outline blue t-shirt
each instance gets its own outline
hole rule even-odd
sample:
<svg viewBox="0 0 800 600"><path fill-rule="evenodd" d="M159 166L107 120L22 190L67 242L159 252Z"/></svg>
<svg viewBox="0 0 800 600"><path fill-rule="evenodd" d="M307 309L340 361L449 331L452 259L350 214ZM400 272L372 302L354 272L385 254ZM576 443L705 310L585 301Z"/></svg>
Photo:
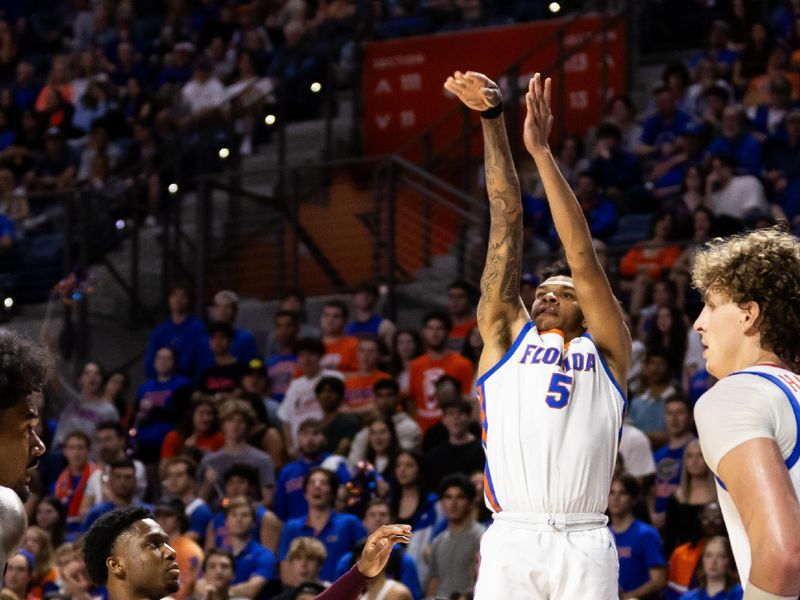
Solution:
<svg viewBox="0 0 800 600"><path fill-rule="evenodd" d="M230 352L240 364L247 365L251 359L259 358L259 355L254 334L247 330L239 328L235 328ZM199 347L195 374L197 378L206 369L215 365L216 363L214 355L210 348L209 338L204 335Z"/></svg>
<svg viewBox="0 0 800 600"><path fill-rule="evenodd" d="M656 465L655 483L655 501L654 512L658 513L662 513L666 511L668 498L676 491L680 482L682 464L685 446L678 448L671 448L667 445L654 452L654 461Z"/></svg>
<svg viewBox="0 0 800 600"><path fill-rule="evenodd" d="M214 544L217 547L227 546L229 541L227 538L227 528L225 522L226 515L224 511L219 511L213 515L212 522L213 522ZM262 520L267 511L263 505L259 504L256 507L256 519L252 531L252 536L254 540L259 539L259 534Z"/></svg>
<svg viewBox="0 0 800 600"><path fill-rule="evenodd" d="M85 518L81 526L82 533L86 533L93 523L101 516L119 507L111 501L107 501L97 505L91 509ZM153 509L152 505L138 501L134 501L133 505L152 511Z"/></svg>
<svg viewBox="0 0 800 600"><path fill-rule="evenodd" d="M150 379L141 384L137 392L137 401L147 400L152 404L152 408L137 426L136 441L140 447L149 448L154 447L160 449L167 433L174 429L177 418L175 413L174 398L176 390L185 387L192 385L189 379L181 375L177 375L162 383L155 379Z"/></svg>
<svg viewBox="0 0 800 600"><path fill-rule="evenodd" d="M657 144L660 136L665 133L675 137L679 136L685 131L687 127L693 120L690 114L678 109L673 117L668 121L659 115L654 114L647 118L643 124L642 131L640 139L642 143L652 146Z"/></svg>
<svg viewBox="0 0 800 600"><path fill-rule="evenodd" d="M273 579L275 575L276 565L276 560L274 554L269 550L254 540L252 540L235 556L236 570L233 584L245 583L254 575L262 576L268 581ZM231 547L226 547L227 551L231 551Z"/></svg>
<svg viewBox="0 0 800 600"><path fill-rule="evenodd" d="M666 562L663 552L663 545L657 530L653 527L635 519L626 531L618 533L611 529L616 542L619 560L619 586L625 592L630 591L646 583L650 578L649 569L661 566L666 568Z"/></svg>
<svg viewBox="0 0 800 600"><path fill-rule="evenodd" d="M284 466L281 470L277 480L273 504L273 509L278 518L285 522L291 519L299 518L308 512L308 506L303 493L303 481L306 475L314 468L319 466L331 454L326 452L312 461L301 458ZM350 475L343 461L338 467L336 472L341 485L350 480Z"/></svg>
<svg viewBox="0 0 800 600"><path fill-rule="evenodd" d="M345 554L351 551L356 543L367 536L367 532L360 520L354 515L332 511L328 521L321 531L316 531L306 523L307 515L287 521L280 540L279 551L279 560L285 560L291 543L295 538L304 536L317 538L326 547L327 556L320 573L320 579L331 581L335 580L335 571L338 560Z"/></svg>
<svg viewBox="0 0 800 600"><path fill-rule="evenodd" d="M422 592L416 565L413 559L399 546L395 546L392 550L392 555L400 555L400 566L399 581L408 588L415 600L421 600L422 596ZM353 556L352 552L348 552L341 557L337 563L336 567L335 576L337 579L342 576L351 568L353 561Z"/></svg>
<svg viewBox="0 0 800 600"><path fill-rule="evenodd" d="M718 593L713 596L709 596L704 589L695 589L685 593L680 598L680 600L741 600L743 596L743 590L740 584L737 584L728 591L723 591Z"/></svg>
<svg viewBox="0 0 800 600"><path fill-rule="evenodd" d="M208 504L201 500L199 500L194 503L187 506L187 515L189 518L189 530L198 534L201 542L204 540L208 524L212 519L214 514ZM191 507L191 512L188 511Z"/></svg>
<svg viewBox="0 0 800 600"><path fill-rule="evenodd" d="M721 136L712 141L707 149L708 156L713 157L722 154L732 155L736 160L738 166L748 174L752 175L757 177L761 175L762 157L762 151L761 144L752 136L748 133L744 133L736 138L729 138Z"/></svg>
<svg viewBox="0 0 800 600"><path fill-rule="evenodd" d="M194 375L198 351L205 336L205 325L202 320L194 316L190 316L181 323L176 324L169 319L156 327L151 333L145 355L144 361L146 373L149 377L155 377L154 360L157 350L163 347L169 347L176 351L177 357L176 372L189 377Z"/></svg>
<svg viewBox="0 0 800 600"><path fill-rule="evenodd" d="M378 315L373 315L366 321L351 321L346 324L344 333L347 335L356 336L365 333L378 334L380 326L384 319Z"/></svg>

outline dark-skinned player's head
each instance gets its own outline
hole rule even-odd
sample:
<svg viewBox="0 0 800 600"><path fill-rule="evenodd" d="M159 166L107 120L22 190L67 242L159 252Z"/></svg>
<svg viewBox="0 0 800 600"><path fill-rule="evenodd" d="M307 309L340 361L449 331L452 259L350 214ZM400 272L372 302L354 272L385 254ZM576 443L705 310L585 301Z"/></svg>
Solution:
<svg viewBox="0 0 800 600"><path fill-rule="evenodd" d="M179 572L177 567L175 550L168 544L168 536L154 519L150 511L140 507L125 507L104 514L92 525L84 539L84 558L89 576L95 584L108 587L110 596L133 597L157 600L178 591Z"/></svg>
<svg viewBox="0 0 800 600"><path fill-rule="evenodd" d="M535 297L531 310L531 316L538 330L543 331L557 329L564 333L566 342L583 334L586 330L586 323L581 309L578 302L570 269L566 263L558 262L544 270L541 282L536 290Z"/></svg>

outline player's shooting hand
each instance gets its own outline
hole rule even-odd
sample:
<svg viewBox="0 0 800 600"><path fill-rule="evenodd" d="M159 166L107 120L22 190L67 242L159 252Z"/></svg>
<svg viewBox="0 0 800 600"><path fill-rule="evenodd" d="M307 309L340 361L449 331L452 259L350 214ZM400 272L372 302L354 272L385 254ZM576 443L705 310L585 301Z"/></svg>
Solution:
<svg viewBox="0 0 800 600"><path fill-rule="evenodd" d="M530 81L526 98L527 113L525 118L523 136L526 149L532 154L548 147L548 138L551 131L554 119L550 108L551 92L551 78L546 78L542 86L541 75L537 72Z"/></svg>
<svg viewBox="0 0 800 600"><path fill-rule="evenodd" d="M457 70L453 76L448 77L444 85L445 89L456 95L468 108L478 111L483 111L498 105L502 99L501 92L497 84L483 74L470 71L463 73Z"/></svg>
<svg viewBox="0 0 800 600"><path fill-rule="evenodd" d="M358 570L366 577L374 577L380 573L386 565L393 546L397 543L408 543L411 538L411 525L385 525L373 532L367 539L361 557L357 563Z"/></svg>

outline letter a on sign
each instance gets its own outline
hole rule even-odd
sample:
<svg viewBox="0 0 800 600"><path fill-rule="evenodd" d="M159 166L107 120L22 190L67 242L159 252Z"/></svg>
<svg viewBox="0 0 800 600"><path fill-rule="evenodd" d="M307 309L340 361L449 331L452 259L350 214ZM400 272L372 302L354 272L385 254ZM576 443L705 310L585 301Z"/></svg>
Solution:
<svg viewBox="0 0 800 600"><path fill-rule="evenodd" d="M389 94L393 91L387 79L382 78L376 86L375 90L375 94Z"/></svg>

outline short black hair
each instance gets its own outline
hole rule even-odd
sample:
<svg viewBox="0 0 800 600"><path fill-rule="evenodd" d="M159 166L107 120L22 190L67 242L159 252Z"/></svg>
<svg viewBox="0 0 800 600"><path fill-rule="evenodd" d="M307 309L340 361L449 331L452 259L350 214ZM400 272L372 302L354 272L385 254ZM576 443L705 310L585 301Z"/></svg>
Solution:
<svg viewBox="0 0 800 600"><path fill-rule="evenodd" d="M637 500L641 491L641 487L637 479L633 476L627 473L622 473L613 479L612 481L618 481L623 487L628 495L630 495L634 502Z"/></svg>
<svg viewBox="0 0 800 600"><path fill-rule="evenodd" d="M81 430L73 430L66 434L64 441L64 447L69 439L76 438L82 440L86 446L89 450L92 446L92 440L90 436L85 432Z"/></svg>
<svg viewBox="0 0 800 600"><path fill-rule="evenodd" d="M322 473L327 477L329 485L331 489L331 506L335 502L336 494L340 483L338 475L334 472L328 469L321 467L315 467L306 474L303 480L302 490L305 493L309 482L312 476L317 473Z"/></svg>
<svg viewBox="0 0 800 600"><path fill-rule="evenodd" d="M221 334L230 340L234 340L235 332L234 327L227 323L219 321L214 321L209 324L207 328L207 334L209 338L213 337L216 334Z"/></svg>
<svg viewBox="0 0 800 600"><path fill-rule="evenodd" d="M53 366L53 360L49 352L40 346L33 343L10 331L0 331L0 410L6 410L22 402L34 391L41 389L48 378Z"/></svg>
<svg viewBox="0 0 800 600"><path fill-rule="evenodd" d="M543 282L549 278L559 276L563 276L572 277L571 269L566 261L558 260L543 269L542 273L541 282Z"/></svg>
<svg viewBox="0 0 800 600"><path fill-rule="evenodd" d="M118 421L103 421L96 426L96 431L107 430L112 430L116 433L118 437L123 438L127 438L128 434L123 425Z"/></svg>
<svg viewBox="0 0 800 600"><path fill-rule="evenodd" d="M344 399L345 389L345 383L338 377L327 376L320 379L313 390L317 396L323 389L328 388L335 392L342 400Z"/></svg>
<svg viewBox="0 0 800 600"><path fill-rule="evenodd" d="M107 558L113 554L115 544L118 538L135 523L144 519L153 518L153 514L147 509L137 506L130 506L116 509L99 517L92 525L84 538L84 559L89 577L97 585L103 586L107 585L108 575L106 563Z"/></svg>
<svg viewBox="0 0 800 600"><path fill-rule="evenodd" d="M305 294L299 289L295 288L290 288L281 295L279 300L282 302L290 298L296 298L300 301L301 305L305 304L306 298Z"/></svg>
<svg viewBox="0 0 800 600"><path fill-rule="evenodd" d="M226 485L232 477L239 477L245 479L251 487L257 487L259 484L259 478L257 470L254 466L244 463L233 463L223 474L223 481Z"/></svg>
<svg viewBox="0 0 800 600"><path fill-rule="evenodd" d="M202 567L205 572L208 561L211 557L215 555L222 556L228 559L235 574L236 564L236 560L233 554L230 552L218 547L213 547L206 551Z"/></svg>
<svg viewBox="0 0 800 600"><path fill-rule="evenodd" d="M682 392L677 392L667 397L665 401L665 405L671 403L681 403L688 409L690 416L692 412L692 406L691 402L687 396Z"/></svg>
<svg viewBox="0 0 800 600"><path fill-rule="evenodd" d="M468 281L464 279L458 279L453 281L447 286L447 290L455 289L459 289L465 292L465 293L471 300L478 296L478 291L476 287Z"/></svg>
<svg viewBox="0 0 800 600"><path fill-rule="evenodd" d="M323 343L319 338L309 337L305 337L297 341L294 348L294 354L297 355L301 352L309 352L317 355L321 357L325 354L325 348Z"/></svg>
<svg viewBox="0 0 800 600"><path fill-rule="evenodd" d="M711 158L712 162L715 160L719 161L722 165L727 167L735 171L738 164L736 159L733 155L729 153L724 153L723 152L719 153L713 154Z"/></svg>
<svg viewBox="0 0 800 600"><path fill-rule="evenodd" d="M342 319L347 320L349 316L349 310L347 305L344 301L337 299L332 299L327 301L323 305L323 310L326 308L334 308L339 310L342 314Z"/></svg>
<svg viewBox="0 0 800 600"><path fill-rule="evenodd" d="M437 320L443 323L445 327L448 332L452 329L452 321L449 314L445 311L436 309L429 311L424 315L422 322L424 327L432 320Z"/></svg>
<svg viewBox="0 0 800 600"><path fill-rule="evenodd" d="M136 471L135 464L132 459L128 458L125 458L114 461L109 464L109 471L118 469L128 468Z"/></svg>
<svg viewBox="0 0 800 600"><path fill-rule="evenodd" d="M379 294L379 288L373 281L365 280L359 283L354 289L353 294L362 292L366 293L370 295L374 298L378 298Z"/></svg>
<svg viewBox="0 0 800 600"><path fill-rule="evenodd" d="M606 122L599 125L596 131L595 137L598 139L611 138L618 142L620 142L622 135L620 128L616 125L610 122Z"/></svg>
<svg viewBox="0 0 800 600"><path fill-rule="evenodd" d="M452 487L456 487L462 491L470 502L474 500L476 493L475 487L472 484L467 477L459 473L454 473L443 478L439 487L439 492L440 498L444 496L447 490Z"/></svg>
<svg viewBox="0 0 800 600"><path fill-rule="evenodd" d="M374 383L372 388L373 394L375 394L382 390L390 390L396 394L399 394L400 390L399 384L394 378L386 377L387 378L380 379Z"/></svg>
<svg viewBox="0 0 800 600"><path fill-rule="evenodd" d="M470 415L472 411L469 402L460 397L455 399L450 400L446 400L440 403L440 408L443 413L450 409L455 409L459 412L468 416Z"/></svg>
<svg viewBox="0 0 800 600"><path fill-rule="evenodd" d="M285 309L279 309L275 314L273 320L275 322L282 317L287 317L291 318L295 325L299 325L300 321L300 317L296 311Z"/></svg>

